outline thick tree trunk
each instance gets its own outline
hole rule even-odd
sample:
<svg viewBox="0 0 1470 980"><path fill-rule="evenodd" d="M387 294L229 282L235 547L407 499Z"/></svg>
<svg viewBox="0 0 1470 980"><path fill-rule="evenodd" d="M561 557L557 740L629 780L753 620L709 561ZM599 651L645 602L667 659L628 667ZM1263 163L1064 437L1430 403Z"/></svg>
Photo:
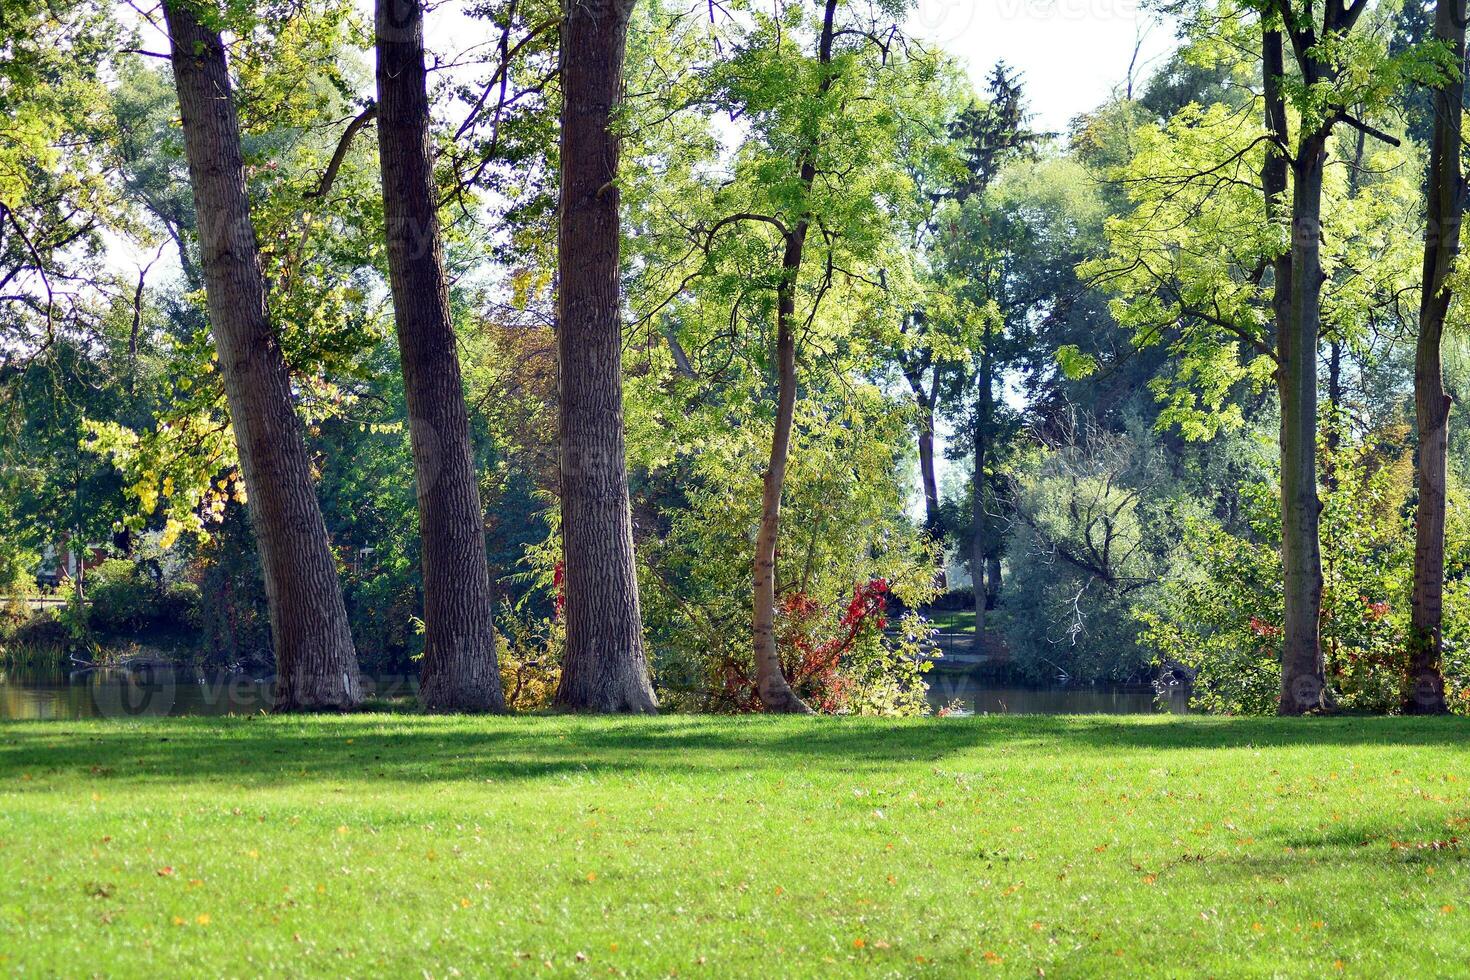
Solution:
<svg viewBox="0 0 1470 980"><path fill-rule="evenodd" d="M191 183L198 215L198 233L209 314L261 560L277 666L276 710L342 710L361 702L360 678L336 568L312 482L308 456L293 404L289 376L279 340L271 329L254 231L250 218L236 112L221 37L203 25L185 2L165 3Z"/></svg>
<svg viewBox="0 0 1470 980"><path fill-rule="evenodd" d="M1316 461L1317 407L1317 350L1320 328L1320 291L1323 279L1320 260L1320 216L1326 134L1314 133L1303 136L1297 156L1293 200L1291 293L1287 307L1287 319L1279 339L1279 387L1281 406L1281 442L1282 546L1285 609L1279 713L1289 716L1329 707L1320 639L1320 622L1323 585L1319 541L1320 500L1318 495Z"/></svg>
<svg viewBox="0 0 1470 980"><path fill-rule="evenodd" d="M783 713L813 713L791 689L782 672L774 634L777 550L779 539L781 501L791 437L797 384L794 327L796 293L809 226L808 201L816 176L815 158L819 138L815 131L810 133L797 163L804 196L798 218L784 236L781 279L777 297L777 340L778 406L767 470L763 476L762 508L753 564L753 597L752 632L758 696L766 710ZM830 68L837 0L826 0L822 27L818 41L818 61L824 70L818 89L824 95L833 83Z"/></svg>
<svg viewBox="0 0 1470 980"><path fill-rule="evenodd" d="M619 267L620 242L618 172L619 138L609 125L621 92L626 36L634 0L563 0L560 76L564 102L561 131L561 200L558 237L561 497L564 552L567 639L562 675L554 701L563 708L605 712L656 712L644 649L626 472L622 391Z"/></svg>
<svg viewBox="0 0 1470 980"><path fill-rule="evenodd" d="M1451 402L1443 383L1441 340L1452 295L1447 280L1458 254L1465 190L1460 164L1461 110L1464 88L1463 74L1457 73L1434 93L1435 118L1427 183L1427 216L1420 315L1415 368L1415 395L1418 442L1416 540L1407 674L1403 707L1406 713L1434 714L1447 712L1441 663L1448 419ZM1434 37L1450 46L1459 72L1463 73L1465 57L1466 0L1437 0Z"/></svg>
<svg viewBox="0 0 1470 980"><path fill-rule="evenodd" d="M379 149L389 270L415 468L422 548L425 642L420 697L428 710L473 712L505 710L493 628L493 595L488 571L484 527L436 214L423 43L423 11L419 0L377 0L376 12Z"/></svg>

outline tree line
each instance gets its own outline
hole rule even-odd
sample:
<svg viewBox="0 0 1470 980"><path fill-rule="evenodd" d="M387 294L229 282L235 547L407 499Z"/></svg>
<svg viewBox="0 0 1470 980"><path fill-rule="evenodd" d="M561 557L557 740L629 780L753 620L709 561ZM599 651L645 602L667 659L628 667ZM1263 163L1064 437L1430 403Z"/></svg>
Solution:
<svg viewBox="0 0 1470 980"><path fill-rule="evenodd" d="M17 43L2 66L16 127L0 152L8 422L6 562L33 561L37 525L110 532L118 554L151 560L155 580L188 579L211 632L269 636L280 710L346 710L361 703L363 638L420 657L421 701L431 711L507 711L539 675L549 703L568 710L652 712L662 696L713 710L910 710L922 703L935 604L969 604L977 650L1007 650L1023 671L1121 679L1181 669L1219 710L1262 710L1298 714L1357 704L1432 714L1447 710L1445 595L1462 573L1444 345L1456 350L1465 5L1204 1L1171 6L1181 45L1141 92L1115 92L1061 136L1033 128L1020 75L998 64L978 93L951 57L907 34L905 6L859 0L725 5L514 0L470 11L488 39L451 64L427 50L422 2L378 0L370 24L345 3L216 5L179 0L123 17L103 6L4 0ZM119 239L147 246L134 284L117 272ZM180 285L160 290L147 278L167 250L177 255ZM1392 375L1412 348L1411 410ZM406 436L404 459L375 438ZM1253 448L1274 427L1275 455ZM1402 414L1414 433L1389 438Z"/></svg>

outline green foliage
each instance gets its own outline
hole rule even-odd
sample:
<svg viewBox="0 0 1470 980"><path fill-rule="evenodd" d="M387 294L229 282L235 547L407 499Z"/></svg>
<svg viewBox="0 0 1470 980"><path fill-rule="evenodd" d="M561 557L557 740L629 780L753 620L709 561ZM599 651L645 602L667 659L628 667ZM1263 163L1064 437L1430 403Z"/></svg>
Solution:
<svg viewBox="0 0 1470 980"><path fill-rule="evenodd" d="M87 592L91 602L90 621L98 629L120 633L137 631L153 620L162 592L160 585L142 565L123 559L109 559L90 573L87 580Z"/></svg>
<svg viewBox="0 0 1470 980"><path fill-rule="evenodd" d="M1329 681L1343 710L1394 713L1401 703L1406 660L1413 548L1411 457L1400 433L1387 432L1374 439L1347 440L1337 449L1324 440L1322 537L1324 578L1322 643ZM1211 517L1188 520L1178 570L1163 586L1156 605L1139 611L1144 643L1152 648L1159 665L1180 664L1195 672L1194 700L1203 709L1226 713L1274 713L1280 689L1281 594L1280 521L1274 486L1260 482L1247 488L1247 531L1236 534ZM1470 561L1470 530L1453 506L1447 531L1446 672L1459 710L1467 706L1457 693L1468 686L1462 648L1470 628L1462 607L1448 598L1462 591L1462 570ZM1457 501L1464 493L1457 488L1451 492Z"/></svg>
<svg viewBox="0 0 1470 980"><path fill-rule="evenodd" d="M151 563L119 558L106 561L86 575L85 590L89 602L88 625L104 634L127 636L148 630L180 631L197 629L200 624L200 588L193 583L186 581L163 582L157 561Z"/></svg>

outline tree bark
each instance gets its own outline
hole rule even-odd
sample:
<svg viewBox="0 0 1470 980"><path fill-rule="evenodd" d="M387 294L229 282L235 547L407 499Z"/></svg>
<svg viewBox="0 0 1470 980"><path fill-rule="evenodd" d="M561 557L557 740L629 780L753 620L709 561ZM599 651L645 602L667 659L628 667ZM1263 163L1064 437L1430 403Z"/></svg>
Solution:
<svg viewBox="0 0 1470 980"><path fill-rule="evenodd" d="M621 361L619 190L617 184L619 138L611 123L622 89L626 35L635 0L563 0L560 65L563 100L560 161L561 199L558 231L561 495L566 607L566 649L555 704L571 710L644 713L657 711L644 649L626 470Z"/></svg>
<svg viewBox="0 0 1470 980"><path fill-rule="evenodd" d="M925 503L925 529L937 541L940 529L939 500L935 462L934 432L935 416L933 404L925 396L920 396L918 402L920 413L917 436L921 477Z"/></svg>
<svg viewBox="0 0 1470 980"><path fill-rule="evenodd" d="M203 25L186 2L168 0L165 13L172 42L171 60L180 105L191 184L198 215L198 232L208 311L249 501L249 510L260 554L277 666L276 711L339 710L353 707L361 701L360 678L336 568L312 482L302 430L293 407L289 375L279 340L271 328L254 230L251 224L237 118L220 33Z"/></svg>
<svg viewBox="0 0 1470 980"><path fill-rule="evenodd" d="M935 587L944 592L948 588L943 541L943 532L935 460L934 432L935 428L935 391L925 386L922 365L918 371L906 372L919 412L917 438L921 480L925 503L925 530L940 546L939 567L935 576ZM938 367L932 367L935 379L931 383L937 388Z"/></svg>
<svg viewBox="0 0 1470 980"><path fill-rule="evenodd" d="M774 634L777 548L779 539L781 499L791 438L797 382L794 327L796 293L810 221L808 207L816 174L815 157L819 147L819 133L811 132L800 152L798 166L803 195L798 218L784 235L781 278L777 298L777 414L767 469L763 476L762 508L753 564L753 647L758 695L766 710L783 713L813 713L811 709L792 691L782 671ZM832 83L830 68L837 0L826 0L818 43L818 61L823 70L817 93L825 96Z"/></svg>
<svg viewBox="0 0 1470 980"><path fill-rule="evenodd" d="M972 488L972 522L971 563L977 651L984 642L986 630L986 608L989 591L986 583L989 555L991 551L989 518L986 502L987 481L986 473L993 405L992 355L990 350L993 334L990 322L987 318L980 360L976 412L973 437L974 441Z"/></svg>
<svg viewBox="0 0 1470 980"><path fill-rule="evenodd" d="M940 592L948 589L943 542L943 533L935 458L935 409L940 379L940 368L935 364L931 347L922 344L916 351L900 355L902 371L913 395L918 412L916 435L922 488L925 504L924 530L940 545L939 565L934 582ZM916 311L909 321L921 331L927 319L923 311Z"/></svg>
<svg viewBox="0 0 1470 980"><path fill-rule="evenodd" d="M423 11L420 0L376 0L376 24L379 151L389 272L414 461L422 549L425 643L419 699L429 711L479 712L505 710L493 624L494 599L487 564L485 532L437 219L423 41Z"/></svg>
<svg viewBox="0 0 1470 980"><path fill-rule="evenodd" d="M1406 714L1444 714L1447 710L1441 664L1448 418L1452 400L1444 389L1441 350L1442 335L1452 294L1447 280L1459 250L1461 218L1465 201L1465 187L1460 165L1461 108L1464 91L1466 0L1437 0L1434 37L1450 46L1458 72L1434 91L1435 116L1426 189L1427 210L1421 302L1415 364L1415 398L1418 441L1416 536L1408 661L1403 708Z"/></svg>
<svg viewBox="0 0 1470 980"><path fill-rule="evenodd" d="M1320 622L1323 585L1319 535L1320 502L1317 485L1316 448L1318 391L1317 351L1320 328L1320 291L1323 279L1320 258L1320 209L1326 153L1326 132L1304 134L1297 154L1293 189L1291 287L1286 320L1278 342L1279 362L1278 379L1281 407L1281 446L1282 548L1285 608L1279 714L1294 715L1329 707L1320 640Z"/></svg>

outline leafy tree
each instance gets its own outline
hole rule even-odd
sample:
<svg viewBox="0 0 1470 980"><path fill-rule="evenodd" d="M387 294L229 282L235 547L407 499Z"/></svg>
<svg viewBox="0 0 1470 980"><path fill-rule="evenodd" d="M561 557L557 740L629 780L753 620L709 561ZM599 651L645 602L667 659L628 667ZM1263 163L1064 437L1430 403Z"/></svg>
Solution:
<svg viewBox="0 0 1470 980"><path fill-rule="evenodd" d="M614 128L623 77L626 37L634 0L619 0L594 6L566 0L561 31L561 199L558 234L558 339L560 378L561 533L564 551L566 646L556 701L566 708L612 712L653 712L658 707L647 673L628 492L623 424L619 190L620 135Z"/></svg>
<svg viewBox="0 0 1470 980"><path fill-rule="evenodd" d="M171 59L179 96L199 228L199 240L210 318L251 509L270 609L277 668L276 710L349 709L362 699L358 668L334 561L310 478L310 466L292 401L287 364L267 313L265 288L248 201L238 124L220 32L185 1L164 5L172 43Z"/></svg>
<svg viewBox="0 0 1470 980"><path fill-rule="evenodd" d="M422 549L425 642L421 700L432 711L499 711L505 709L493 627L494 608L486 556L484 528L436 211L437 198L429 138L430 119L423 44L423 8L417 0L379 0L376 11L378 127L387 251L416 475Z"/></svg>

